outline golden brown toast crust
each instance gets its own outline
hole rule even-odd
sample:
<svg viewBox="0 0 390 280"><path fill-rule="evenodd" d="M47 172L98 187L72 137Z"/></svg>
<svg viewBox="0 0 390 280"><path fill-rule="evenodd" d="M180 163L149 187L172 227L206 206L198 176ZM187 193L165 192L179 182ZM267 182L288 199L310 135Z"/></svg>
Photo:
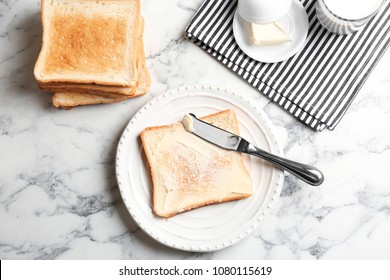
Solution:
<svg viewBox="0 0 390 280"><path fill-rule="evenodd" d="M251 196L251 194L249 194L245 195L237 196L233 198L227 198L219 201L213 200L203 202L205 203L195 204L190 207L184 208L179 211L173 212L166 215L159 213L160 214L154 213L161 217L166 218L170 218L179 214L202 207L210 205L233 201L243 199Z"/></svg>
<svg viewBox="0 0 390 280"><path fill-rule="evenodd" d="M51 87L55 93L52 98L54 106L63 108L69 110L76 106L84 105L105 104L120 102L125 100L143 95L148 92L150 85L150 76L148 70L145 66L145 58L142 32L143 34L144 22L142 16L138 31L137 49L138 53L136 60L137 64L138 79L137 86L132 90L132 94L124 95L123 91L117 92L116 91L112 92L101 89L105 88L124 89L122 88L108 86L84 85L86 88L80 88L76 86L73 87L69 86L65 87L57 84L55 87Z"/></svg>
<svg viewBox="0 0 390 280"><path fill-rule="evenodd" d="M136 85L128 88L120 87L113 87L94 85L87 85L67 84L45 85L39 84L39 89L50 92L62 92L66 91L70 92L91 93L104 95L109 94L113 94L131 96L135 95L136 89ZM138 72L137 76L141 75Z"/></svg>
<svg viewBox="0 0 390 280"><path fill-rule="evenodd" d="M139 0L118 1L108 0L95 1L89 0L82 0L74 1L64 0L64 4L58 8L57 1L42 0L43 45L34 70L35 77L39 83L64 82L87 84L95 83L101 85L107 85L129 87L135 87L137 79L136 63L132 61L135 54L135 48L137 32L129 32L130 28L138 29L140 13L140 4ZM121 14L121 9L130 5L135 8L134 16L130 17L126 16L126 12ZM117 6L117 14L104 12L108 4Z"/></svg>
<svg viewBox="0 0 390 280"><path fill-rule="evenodd" d="M54 15L51 24L52 34L49 47L47 51L47 55L50 59L45 60L43 71L48 73L65 71L63 69L76 69L81 72L87 72L93 74L111 73L117 69L122 69L126 67L125 62L121 57L127 52L126 40L127 26L123 26L124 18L108 17L91 18L90 16L84 16L82 12L69 15L62 15L59 13Z"/></svg>
<svg viewBox="0 0 390 280"><path fill-rule="evenodd" d="M149 88L149 84L145 85L139 85L135 94L130 96L118 94L112 94L90 93L84 93L67 91L63 92L59 92L54 94L52 100L55 107L61 108L69 110L77 106L85 105L106 104L110 104L119 102L146 94ZM143 76L149 76L148 71L145 67L144 70L139 72L141 80ZM65 102L61 99L66 99L67 101ZM147 79L147 77L144 78Z"/></svg>
<svg viewBox="0 0 390 280"><path fill-rule="evenodd" d="M53 105L56 107L60 107L66 109L70 109L76 106L86 105L101 104L107 104L119 102L129 98L126 96L101 96L93 94L77 93L69 93L55 93L53 96ZM66 102L65 104L61 101L66 97ZM64 105L68 103L70 105Z"/></svg>
<svg viewBox="0 0 390 280"><path fill-rule="evenodd" d="M46 91L53 92L82 93L102 95L104 96L127 95L130 97L135 97L146 94L149 89L151 81L149 72L145 65L145 56L143 40L143 35L144 21L142 17L140 17L141 22L139 25L137 45L136 52L137 53L136 60L137 69L138 77L137 86L128 88L112 86L105 86L89 84L65 83L39 83L39 88Z"/></svg>

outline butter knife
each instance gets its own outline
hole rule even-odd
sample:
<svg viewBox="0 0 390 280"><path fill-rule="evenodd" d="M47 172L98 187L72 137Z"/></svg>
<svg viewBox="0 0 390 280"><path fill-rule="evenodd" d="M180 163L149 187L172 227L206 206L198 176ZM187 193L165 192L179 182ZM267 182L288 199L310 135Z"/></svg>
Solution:
<svg viewBox="0 0 390 280"><path fill-rule="evenodd" d="M271 154L253 145L243 138L239 136L224 130L198 119L194 114L190 113L184 116L183 120L183 124L188 131L201 138L224 149L245 153L261 158L288 172L307 183L314 186L317 186L323 183L324 177L321 171L315 167L300 163Z"/></svg>

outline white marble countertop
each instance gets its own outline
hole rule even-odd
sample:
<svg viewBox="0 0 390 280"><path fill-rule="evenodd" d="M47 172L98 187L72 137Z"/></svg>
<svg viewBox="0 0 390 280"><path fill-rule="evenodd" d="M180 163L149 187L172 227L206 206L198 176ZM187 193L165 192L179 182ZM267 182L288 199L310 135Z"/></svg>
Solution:
<svg viewBox="0 0 390 280"><path fill-rule="evenodd" d="M32 72L40 48L41 34L40 1L9 0L0 2L0 227L0 259L390 259L390 180L388 175L390 163L390 52L386 53L362 89L342 121L334 131L314 132L300 123L182 36L184 28L203 0L180 1L176 0L143 0L142 13L145 18L144 38L148 67L151 73L152 85L149 95L117 104L85 107L66 111L52 107L50 95L39 91ZM205 84L218 85L254 98L273 121L287 157L316 165L325 173L326 181L321 187L310 187L290 176L286 176L281 196L277 204L254 233L236 245L213 253L199 254L178 251L161 245L144 234L131 219L122 201L116 182L114 167L115 151L120 134L135 112L150 99L165 91L179 86Z"/></svg>

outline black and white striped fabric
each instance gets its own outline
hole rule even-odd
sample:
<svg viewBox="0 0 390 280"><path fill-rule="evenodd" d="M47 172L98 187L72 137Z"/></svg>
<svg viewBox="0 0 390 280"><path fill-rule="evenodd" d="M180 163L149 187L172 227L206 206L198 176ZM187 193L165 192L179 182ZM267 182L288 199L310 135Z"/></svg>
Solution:
<svg viewBox="0 0 390 280"><path fill-rule="evenodd" d="M315 7L316 0L300 0L307 11L309 22L309 31L306 43L302 50L286 61L275 63L262 63L248 57L238 46L235 41L232 28L232 24L237 0L206 0L193 17L186 29L187 37L205 50L219 61L239 75L254 87L291 113L295 117L314 129L320 131L326 128L333 130L340 121L363 84L389 45L390 41L390 2L386 3L379 13L358 32L345 36L337 35L330 33L321 25L316 16Z"/></svg>

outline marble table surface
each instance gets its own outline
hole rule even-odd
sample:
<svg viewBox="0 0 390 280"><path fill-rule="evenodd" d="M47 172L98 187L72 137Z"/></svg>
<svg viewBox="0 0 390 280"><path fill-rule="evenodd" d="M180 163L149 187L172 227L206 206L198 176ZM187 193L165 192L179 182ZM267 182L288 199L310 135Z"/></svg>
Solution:
<svg viewBox="0 0 390 280"><path fill-rule="evenodd" d="M69 111L56 109L51 104L51 94L39 92L33 76L33 69L41 44L40 1L9 0L0 2L0 245L0 259L390 259L390 52L386 53L369 78L342 121L334 131L315 132L303 125L225 68L184 37L184 28L203 0L142 0L142 13L145 18L144 40L148 65L152 81L150 92L145 96L117 104L75 108ZM253 234L234 246L212 253L189 253L168 248L148 237L132 220L121 198L115 178L115 153L120 134L135 112L152 98L168 90L181 86L199 84L217 85L247 95L260 105L271 120L287 157L316 165L325 173L326 181L321 187L311 187L286 174L281 196L276 205Z"/></svg>

